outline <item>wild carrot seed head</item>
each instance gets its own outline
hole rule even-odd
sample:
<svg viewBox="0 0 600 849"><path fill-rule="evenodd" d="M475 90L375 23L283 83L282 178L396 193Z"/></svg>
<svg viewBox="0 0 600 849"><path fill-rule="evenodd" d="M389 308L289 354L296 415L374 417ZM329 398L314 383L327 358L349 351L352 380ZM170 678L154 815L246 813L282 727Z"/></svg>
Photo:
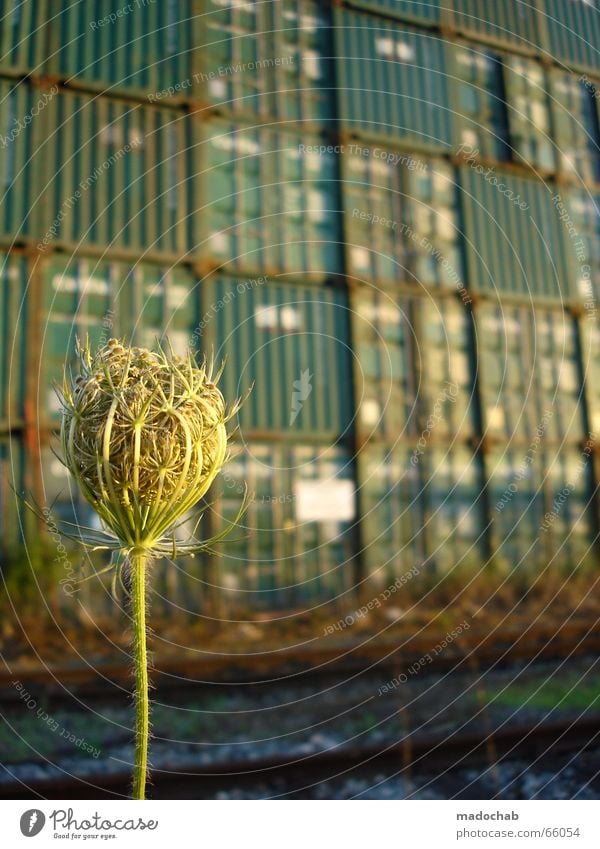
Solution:
<svg viewBox="0 0 600 849"><path fill-rule="evenodd" d="M206 364L198 366L189 354L186 359L137 347L130 348L112 338L93 357L87 349L81 350L81 373L72 380L64 379L61 436L64 461L79 484L84 495L110 529L125 546L152 547L173 525L185 513L203 497L226 460L227 450L226 422L236 410L226 411L224 399Z"/></svg>

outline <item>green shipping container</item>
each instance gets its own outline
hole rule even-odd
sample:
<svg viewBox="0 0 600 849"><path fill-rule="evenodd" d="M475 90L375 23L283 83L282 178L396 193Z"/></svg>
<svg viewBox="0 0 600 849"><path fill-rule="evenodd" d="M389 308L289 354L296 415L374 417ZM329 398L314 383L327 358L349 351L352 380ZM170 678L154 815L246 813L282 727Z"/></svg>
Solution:
<svg viewBox="0 0 600 849"><path fill-rule="evenodd" d="M349 5L369 12L378 13L421 24L437 25L442 22L442 14L443 4L438 0L348 0Z"/></svg>
<svg viewBox="0 0 600 849"><path fill-rule="evenodd" d="M42 418L50 424L57 419L61 407L53 387L54 381L61 383L65 361L68 367L76 366L75 340L88 338L93 351L113 336L123 337L128 341L150 347L166 333L177 352L184 353L190 343L192 333L198 318L197 291L193 277L183 268L168 269L148 263L141 263L134 266L126 263L89 259L70 259L63 256L54 256L45 261L40 271L40 284L44 293L43 324L41 331L41 361L39 370L38 403Z"/></svg>
<svg viewBox="0 0 600 849"><path fill-rule="evenodd" d="M342 130L368 138L400 141L414 147L443 153L452 147L452 105L449 93L444 40L430 33L337 7L333 10L339 111Z"/></svg>
<svg viewBox="0 0 600 849"><path fill-rule="evenodd" d="M4 435L0 437L0 514L2 521L0 528L0 553L9 552L23 542L23 531L21 523L25 518L24 513L26 509L20 499L21 495L25 494L26 487L25 468L25 455L23 443L18 437L11 437ZM0 564L1 569L6 564Z"/></svg>
<svg viewBox="0 0 600 849"><path fill-rule="evenodd" d="M540 41L539 24L534 3L529 0L489 0L483 3L479 0L455 0L447 5L447 22L462 33L479 40L507 47L511 50L530 52L536 51Z"/></svg>
<svg viewBox="0 0 600 849"><path fill-rule="evenodd" d="M592 504L591 461L579 448L562 446L555 451L496 448L486 456L486 469L489 479L491 528L494 558L503 568L525 571L534 579L547 568L551 571L557 568L571 570L595 563L593 545L595 522Z"/></svg>
<svg viewBox="0 0 600 849"><path fill-rule="evenodd" d="M597 520L594 516L592 457L580 448L563 448L558 452L547 452L544 457L546 500L546 510L541 525L542 536L548 537L551 552L550 567L570 570L590 565L597 570L597 558L593 542L597 529Z"/></svg>
<svg viewBox="0 0 600 849"><path fill-rule="evenodd" d="M431 444L419 458L422 478L422 493L425 505L425 531L427 542L428 567L443 575L455 568L470 568L474 573L482 569L485 562L484 547L484 531L483 470L481 458L466 447L451 444L442 446Z"/></svg>
<svg viewBox="0 0 600 849"><path fill-rule="evenodd" d="M160 107L135 105L106 98L93 98L66 92L53 98L43 112L45 136L37 155L43 159L41 194L36 221L42 246L95 246L151 254L184 255L188 249L189 205L187 119L182 113Z"/></svg>
<svg viewBox="0 0 600 849"><path fill-rule="evenodd" d="M600 434L600 382L597 377L600 372L600 329L598 322L597 311L590 311L581 318L580 323L581 352L587 405L589 429L596 439Z"/></svg>
<svg viewBox="0 0 600 849"><path fill-rule="evenodd" d="M29 301L27 290L29 276L26 257L20 255L0 252L0 421L13 426L23 419L25 391L27 339L26 335L30 320Z"/></svg>
<svg viewBox="0 0 600 849"><path fill-rule="evenodd" d="M212 584L227 610L243 612L254 610L297 609L313 610L328 602L337 601L343 604L355 586L354 555L355 489L351 454L340 448L324 446L246 443L243 450L227 464L216 486L210 513L211 530L218 532L226 527L236 517L246 484L254 498L241 524L209 564Z"/></svg>
<svg viewBox="0 0 600 849"><path fill-rule="evenodd" d="M424 158L417 154L403 154L388 148L352 144L345 147L342 160L346 260L350 274L357 280L371 282L386 288L394 287L399 280L434 289L460 288L463 284L463 269L458 189L452 168L443 161Z"/></svg>
<svg viewBox="0 0 600 849"><path fill-rule="evenodd" d="M46 57L46 37L47 21L50 16L47 0L7 0L2 5L0 24L0 71L4 74L23 75L33 72L41 75L44 61Z"/></svg>
<svg viewBox="0 0 600 849"><path fill-rule="evenodd" d="M508 161L512 157L508 140L508 118L503 85L503 75L502 56L482 46L448 42L446 46L448 55L448 62L452 75L451 84L453 93L456 148L467 154L498 161Z"/></svg>
<svg viewBox="0 0 600 849"><path fill-rule="evenodd" d="M540 7L540 24L545 30L545 48L549 57L564 66L597 74L600 68L600 10L597 0L542 0Z"/></svg>
<svg viewBox="0 0 600 849"><path fill-rule="evenodd" d="M220 0L208 0L205 11L197 16L196 46L193 53L194 74L193 96L200 101L237 116L256 117L326 127L334 118L334 92L333 87L331 27L327 9L313 0L269 0L259 3L224 3Z"/></svg>
<svg viewBox="0 0 600 849"><path fill-rule="evenodd" d="M347 295L335 289L270 282L263 278L245 280L220 277L201 282L202 319L197 329L198 344L210 356L212 352L217 362L225 358L227 362L221 385L225 397L231 402L253 388L237 417L242 436L248 438L268 432L300 438L329 438L348 437L352 421L351 357Z"/></svg>
<svg viewBox="0 0 600 849"><path fill-rule="evenodd" d="M118 0L105 0L101 3L90 0L78 0L78 2L59 3L60 9L53 8L47 24L47 59L43 69L48 76L64 79L71 84L108 93L123 93L156 99L169 99L169 88L184 83L191 77L194 22L194 3L189 0L133 0L128 4Z"/></svg>
<svg viewBox="0 0 600 849"><path fill-rule="evenodd" d="M219 119L195 124L198 134L195 144L196 207L194 221L195 251L207 267L222 267L231 272L251 274L290 274L308 281L320 282L342 270L338 190L335 153L319 152L320 138L277 131L266 127L249 127Z"/></svg>
<svg viewBox="0 0 600 849"><path fill-rule="evenodd" d="M550 137L551 127L549 102L544 69L538 62L517 56L507 56L504 60L504 87L507 106L510 143L513 159L547 171L555 171L555 146Z"/></svg>
<svg viewBox="0 0 600 849"><path fill-rule="evenodd" d="M0 79L0 240L8 246L36 234L34 217L40 203L39 196L40 185L37 176L40 158L36 150L35 138L40 133L44 110L48 109L53 96L50 91L32 88L27 82L15 83Z"/></svg>
<svg viewBox="0 0 600 849"><path fill-rule="evenodd" d="M588 189L566 188L555 196L557 213L562 219L562 224L567 242L567 253L571 268L570 275L573 289L579 302L583 304L587 311L593 311L600 302L600 195L592 192Z"/></svg>
<svg viewBox="0 0 600 849"><path fill-rule="evenodd" d="M415 300L418 311L415 340L417 345L415 358L420 367L419 400L419 425L423 435L428 439L450 438L459 435L463 438L474 436L478 428L477 407L474 395L475 363L471 316L458 301L448 298L435 301L425 298Z"/></svg>
<svg viewBox="0 0 600 849"><path fill-rule="evenodd" d="M118 310L120 333L137 345L153 348L159 340L165 346L167 339L176 354L184 356L192 346L194 333L200 319L200 284L186 267L178 266L167 267L148 263L138 263L134 266L127 266L119 290Z"/></svg>
<svg viewBox="0 0 600 849"><path fill-rule="evenodd" d="M352 290L351 298L356 396L356 429L361 443L369 439L383 440L392 445L397 440L421 435L425 443L459 435L463 438L473 436L477 428L477 408L473 397L474 371L473 349L469 315L458 301L448 298L435 301L419 296L391 297L386 293L372 289Z"/></svg>
<svg viewBox="0 0 600 849"><path fill-rule="evenodd" d="M555 187L536 180L521 178L499 172L492 168L474 164L460 167L461 198L467 273L469 289L475 292L500 296L516 296L528 300L561 304L570 299L577 299L569 267L569 248L553 195Z"/></svg>
<svg viewBox="0 0 600 849"><path fill-rule="evenodd" d="M534 576L549 562L548 540L543 537L541 530L545 509L541 454L523 449L511 449L504 446L494 449L485 455L486 476L489 482L488 487L491 521L490 528L493 561L503 569L525 571Z"/></svg>
<svg viewBox="0 0 600 849"><path fill-rule="evenodd" d="M362 564L366 583L374 589L382 589L392 585L396 579L404 575L408 580L412 580L411 571L416 568L421 575L426 559L421 471L414 449L405 444L398 443L394 445L368 445L361 450L357 458L358 497L362 548Z"/></svg>
<svg viewBox="0 0 600 849"><path fill-rule="evenodd" d="M575 320L563 311L533 310L529 307L480 303L476 308L480 395L485 435L505 442L515 441L539 447L544 442L576 441L586 437L585 413Z"/></svg>
<svg viewBox="0 0 600 849"><path fill-rule="evenodd" d="M384 440L390 444L417 434L419 425L417 404L418 374L415 358L414 299L409 297L392 298L389 294L376 289L358 288L351 291L352 334L354 355L353 359L356 407L356 430L361 444L369 439Z"/></svg>
<svg viewBox="0 0 600 849"><path fill-rule="evenodd" d="M559 172L580 182L593 183L600 183L600 135L595 98L596 90L591 84L587 85L577 76L557 70L548 71L549 86L552 102L553 134L556 145L556 154Z"/></svg>

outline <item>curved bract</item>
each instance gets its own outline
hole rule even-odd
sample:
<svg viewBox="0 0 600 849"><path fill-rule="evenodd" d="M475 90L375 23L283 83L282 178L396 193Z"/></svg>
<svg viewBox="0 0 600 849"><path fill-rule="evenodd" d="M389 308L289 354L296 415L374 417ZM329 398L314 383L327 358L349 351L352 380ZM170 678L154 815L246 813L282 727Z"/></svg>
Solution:
<svg viewBox="0 0 600 849"><path fill-rule="evenodd" d="M87 348L80 349L80 373L73 378L65 378L62 394L63 411L61 433L63 461L75 478L83 494L124 549L143 549L160 554L165 542L165 535L206 493L227 458L227 421L237 410L237 406L228 411L210 366L205 362L198 366L190 354L184 359L172 353L154 352L138 347L127 348L116 339L111 339L93 356Z"/></svg>

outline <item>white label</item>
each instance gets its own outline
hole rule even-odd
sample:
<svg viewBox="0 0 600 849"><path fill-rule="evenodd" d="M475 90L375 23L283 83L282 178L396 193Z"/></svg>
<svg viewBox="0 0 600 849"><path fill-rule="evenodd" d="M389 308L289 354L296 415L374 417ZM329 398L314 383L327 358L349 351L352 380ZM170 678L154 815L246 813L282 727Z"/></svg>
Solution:
<svg viewBox="0 0 600 849"><path fill-rule="evenodd" d="M386 179L391 172L392 166L384 161L380 160L372 160L371 163L371 170L374 175L382 176Z"/></svg>
<svg viewBox="0 0 600 849"><path fill-rule="evenodd" d="M440 237L446 241L453 241L456 236L456 228L454 222L451 217L448 217L449 213L441 213L437 212L437 232Z"/></svg>
<svg viewBox="0 0 600 849"><path fill-rule="evenodd" d="M301 324L299 311L293 307L290 306L286 306L281 309L280 316L281 327L285 330L292 331L300 328Z"/></svg>
<svg viewBox="0 0 600 849"><path fill-rule="evenodd" d="M143 146L145 139L144 133L140 128L135 128L130 131L129 136L129 146L135 150Z"/></svg>
<svg viewBox="0 0 600 849"><path fill-rule="evenodd" d="M209 80L208 89L210 93L216 97L225 97L227 93L227 83L223 80L219 79Z"/></svg>
<svg viewBox="0 0 600 849"><path fill-rule="evenodd" d="M214 136L211 141L214 147L225 150L235 150L239 153L254 154L260 153L260 145L251 139L239 136L225 135Z"/></svg>
<svg viewBox="0 0 600 849"><path fill-rule="evenodd" d="M75 277L69 277L58 274L55 274L52 281L53 288L57 291L65 293L75 293L78 289L78 279Z"/></svg>
<svg viewBox="0 0 600 849"><path fill-rule="evenodd" d="M316 17L311 15L305 14L301 16L301 29L307 32L316 32L318 26L324 24Z"/></svg>
<svg viewBox="0 0 600 849"><path fill-rule="evenodd" d="M186 302L189 294L188 289L184 286L172 285L167 288L167 306L169 309L174 311L180 309Z"/></svg>
<svg viewBox="0 0 600 849"><path fill-rule="evenodd" d="M394 44L393 39L389 38L378 38L375 43L376 49L378 53L385 56L392 57L394 49Z"/></svg>
<svg viewBox="0 0 600 849"><path fill-rule="evenodd" d="M273 329L277 328L278 324L277 307L272 305L256 308L254 315L256 326L263 329Z"/></svg>
<svg viewBox="0 0 600 849"><path fill-rule="evenodd" d="M224 254L228 252L229 242L229 237L227 233L221 231L217 231L210 234L210 243L213 250L220 254Z"/></svg>
<svg viewBox="0 0 600 849"><path fill-rule="evenodd" d="M369 269L369 251L366 249L358 247L352 247L351 252L351 257L352 265L357 269Z"/></svg>
<svg viewBox="0 0 600 849"><path fill-rule="evenodd" d="M107 125L101 128L99 132L99 136L102 142L106 144L122 144L123 137L121 127L111 124L112 125Z"/></svg>
<svg viewBox="0 0 600 849"><path fill-rule="evenodd" d="M488 407L487 411L488 425L490 429L497 430L503 430L505 419L503 409L499 406Z"/></svg>
<svg viewBox="0 0 600 849"><path fill-rule="evenodd" d="M406 42L399 42L396 46L396 54L399 59L404 62L408 62L413 60L415 55L414 49L411 45Z"/></svg>
<svg viewBox="0 0 600 849"><path fill-rule="evenodd" d="M80 284L84 292L89 295L107 295L109 292L109 283L106 281L100 278L89 277L81 280Z"/></svg>
<svg viewBox="0 0 600 849"><path fill-rule="evenodd" d="M466 129L461 132L461 137L463 144L467 145L471 147L476 147L478 142L478 138L477 133L471 130Z"/></svg>
<svg viewBox="0 0 600 849"><path fill-rule="evenodd" d="M320 58L318 54L312 51L306 51L303 56L303 64L306 75L309 79L316 80L320 79L321 75L320 64Z"/></svg>
<svg viewBox="0 0 600 849"><path fill-rule="evenodd" d="M310 221L317 223L323 223L327 221L326 202L326 197L324 193L315 189L310 189L308 192L308 217Z"/></svg>
<svg viewBox="0 0 600 849"><path fill-rule="evenodd" d="M298 522L320 521L352 521L355 517L355 491L351 480L309 480L297 482L294 488L296 508L296 518Z"/></svg>
<svg viewBox="0 0 600 849"><path fill-rule="evenodd" d="M380 406L377 401L371 399L363 402L360 407L361 421L367 426L376 426L380 420L381 416Z"/></svg>

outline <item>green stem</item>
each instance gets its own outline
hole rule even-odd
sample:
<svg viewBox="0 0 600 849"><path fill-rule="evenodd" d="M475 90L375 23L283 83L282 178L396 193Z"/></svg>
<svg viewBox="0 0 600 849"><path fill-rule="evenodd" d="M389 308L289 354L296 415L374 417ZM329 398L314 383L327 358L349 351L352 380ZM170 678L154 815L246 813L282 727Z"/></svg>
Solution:
<svg viewBox="0 0 600 849"><path fill-rule="evenodd" d="M133 787L133 799L144 799L148 764L149 720L148 672L146 639L146 617L145 598L147 554L144 550L137 550L130 555L131 577L131 599L133 626L133 645L135 676L135 749Z"/></svg>

